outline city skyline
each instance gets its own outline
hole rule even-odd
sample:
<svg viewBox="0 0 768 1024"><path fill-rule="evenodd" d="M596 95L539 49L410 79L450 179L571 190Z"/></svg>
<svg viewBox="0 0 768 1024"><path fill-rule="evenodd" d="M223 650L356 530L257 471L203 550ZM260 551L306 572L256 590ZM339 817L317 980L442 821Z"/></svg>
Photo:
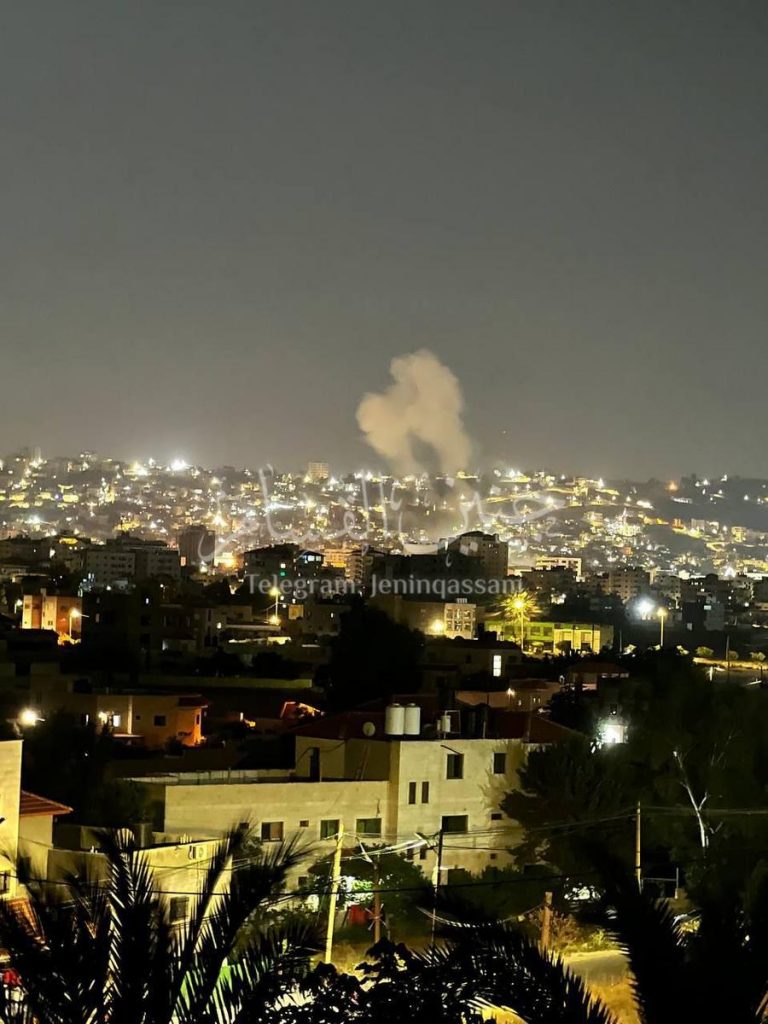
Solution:
<svg viewBox="0 0 768 1024"><path fill-rule="evenodd" d="M0 239L3 451L35 440L47 451L101 447L123 457L185 458L202 464L295 465L316 457L355 467L373 462L355 419L362 397L388 388L391 359L428 347L461 384L474 464L523 461L610 477L674 477L693 470L768 475L753 409L768 365L764 268L765 180L768 162L762 102L768 83L765 6L754 2L611 4L425 2L421 4L245 3L121 6L85 0L72 7L46 1L9 10L1 43L4 232Z"/></svg>

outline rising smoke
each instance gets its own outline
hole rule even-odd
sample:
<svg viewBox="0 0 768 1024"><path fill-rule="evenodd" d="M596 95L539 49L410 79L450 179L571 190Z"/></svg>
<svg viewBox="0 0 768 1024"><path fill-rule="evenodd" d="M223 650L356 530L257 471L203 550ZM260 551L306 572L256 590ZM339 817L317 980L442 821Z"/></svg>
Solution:
<svg viewBox="0 0 768 1024"><path fill-rule="evenodd" d="M462 420L463 398L458 378L432 352L422 349L412 353L394 358L389 368L394 382L383 392L365 394L357 410L358 423L371 447L388 460L392 469L399 473L416 472L424 468L421 454L426 447L433 450L441 473L451 474L467 466L472 448Z"/></svg>

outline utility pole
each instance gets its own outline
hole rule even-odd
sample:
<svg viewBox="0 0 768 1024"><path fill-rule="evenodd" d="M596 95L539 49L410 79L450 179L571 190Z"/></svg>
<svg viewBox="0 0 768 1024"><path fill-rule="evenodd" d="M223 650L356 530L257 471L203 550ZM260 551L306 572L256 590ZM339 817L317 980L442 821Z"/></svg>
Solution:
<svg viewBox="0 0 768 1024"><path fill-rule="evenodd" d="M437 908L438 895L440 884L442 865L444 838L443 828L441 828L438 834L437 857L433 878L434 896L431 935L431 944L434 948L435 939Z"/></svg>
<svg viewBox="0 0 768 1024"><path fill-rule="evenodd" d="M343 822L339 820L337 839L333 863L329 901L325 955L324 962L331 963L332 959L335 919L339 887L341 876L341 861L344 835Z"/></svg>
<svg viewBox="0 0 768 1024"><path fill-rule="evenodd" d="M544 898L540 942L542 949L546 950L550 946L551 936L552 908L553 894L551 891L545 891Z"/></svg>
<svg viewBox="0 0 768 1024"><path fill-rule="evenodd" d="M380 885L381 881L380 862L380 857L375 858L374 875L374 902L373 913L374 935L374 944L378 944L381 940L382 910Z"/></svg>
<svg viewBox="0 0 768 1024"><path fill-rule="evenodd" d="M642 891L641 856L642 851L641 842L641 805L638 800L636 807L635 824L635 873L638 889Z"/></svg>

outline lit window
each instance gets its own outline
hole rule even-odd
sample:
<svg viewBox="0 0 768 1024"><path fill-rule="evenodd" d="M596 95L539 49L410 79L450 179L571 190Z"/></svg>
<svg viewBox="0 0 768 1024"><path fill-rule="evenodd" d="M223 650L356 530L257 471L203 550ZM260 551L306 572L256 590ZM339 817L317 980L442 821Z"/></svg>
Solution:
<svg viewBox="0 0 768 1024"><path fill-rule="evenodd" d="M492 660L492 675L497 678L501 676L502 668L502 658L501 654L494 654Z"/></svg>

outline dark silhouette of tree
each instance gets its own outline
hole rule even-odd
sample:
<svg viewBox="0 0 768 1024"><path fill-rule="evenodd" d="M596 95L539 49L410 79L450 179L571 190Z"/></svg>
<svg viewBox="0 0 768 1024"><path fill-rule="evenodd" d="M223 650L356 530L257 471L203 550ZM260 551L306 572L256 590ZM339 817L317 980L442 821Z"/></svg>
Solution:
<svg viewBox="0 0 768 1024"><path fill-rule="evenodd" d="M377 698L387 699L395 692L413 692L420 687L420 660L424 644L423 634L396 623L380 610L365 606L360 601L341 617L339 634L332 642L331 657L326 676L321 680L327 688L329 704L334 708L346 708Z"/></svg>
<svg viewBox="0 0 768 1024"><path fill-rule="evenodd" d="M107 885L99 885L78 877L62 887L30 884L30 901L0 902L0 939L20 984L26 1020L46 1024L240 1024L265 1019L277 999L303 974L316 942L305 925L250 930L247 942L238 942L248 923L280 895L288 871L297 861L297 850L288 844L267 854L251 847L247 828L238 828L219 843L201 878L200 896L192 897L190 918L180 924L172 923L168 899L157 893L155 879L140 850L121 833L102 837L109 868ZM7 1005L3 1020L14 1020Z"/></svg>

